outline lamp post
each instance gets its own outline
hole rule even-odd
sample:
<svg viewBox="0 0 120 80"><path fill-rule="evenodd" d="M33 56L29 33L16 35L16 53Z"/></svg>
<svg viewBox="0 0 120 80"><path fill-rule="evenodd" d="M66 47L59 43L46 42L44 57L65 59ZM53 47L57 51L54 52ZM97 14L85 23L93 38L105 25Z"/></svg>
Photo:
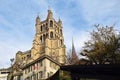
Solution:
<svg viewBox="0 0 120 80"><path fill-rule="evenodd" d="M13 66L14 58L12 58L10 59L11 63L11 73L12 75L11 80L13 80Z"/></svg>

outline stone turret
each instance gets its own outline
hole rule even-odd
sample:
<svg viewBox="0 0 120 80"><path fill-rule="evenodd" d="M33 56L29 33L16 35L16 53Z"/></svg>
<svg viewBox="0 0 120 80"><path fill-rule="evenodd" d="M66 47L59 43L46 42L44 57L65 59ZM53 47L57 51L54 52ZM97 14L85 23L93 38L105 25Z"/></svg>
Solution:
<svg viewBox="0 0 120 80"><path fill-rule="evenodd" d="M40 18L41 17L37 16L36 21L36 25L39 25L40 23Z"/></svg>
<svg viewBox="0 0 120 80"><path fill-rule="evenodd" d="M48 19L53 19L53 14L51 10L48 10L47 20Z"/></svg>
<svg viewBox="0 0 120 80"><path fill-rule="evenodd" d="M60 26L62 26L62 22L60 18L59 17L58 24Z"/></svg>
<svg viewBox="0 0 120 80"><path fill-rule="evenodd" d="M37 16L36 21L36 34L39 34L40 32L40 18L41 17Z"/></svg>

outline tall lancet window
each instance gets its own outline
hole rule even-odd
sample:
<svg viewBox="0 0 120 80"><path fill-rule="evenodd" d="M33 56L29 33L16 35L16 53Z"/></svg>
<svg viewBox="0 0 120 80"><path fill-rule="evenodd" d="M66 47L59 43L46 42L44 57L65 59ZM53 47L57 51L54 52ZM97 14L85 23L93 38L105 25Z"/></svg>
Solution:
<svg viewBox="0 0 120 80"><path fill-rule="evenodd" d="M46 38L46 37L44 33L43 38L44 42Z"/></svg>
<svg viewBox="0 0 120 80"><path fill-rule="evenodd" d="M62 30L60 28L60 34L62 34Z"/></svg>
<svg viewBox="0 0 120 80"><path fill-rule="evenodd" d="M43 25L43 31L45 31L45 25Z"/></svg>
<svg viewBox="0 0 120 80"><path fill-rule="evenodd" d="M64 41L60 40L60 44L62 47L63 42Z"/></svg>
<svg viewBox="0 0 120 80"><path fill-rule="evenodd" d="M42 29L43 29L41 25L41 31L42 33Z"/></svg>
<svg viewBox="0 0 120 80"><path fill-rule="evenodd" d="M48 31L48 24L46 22L46 31Z"/></svg>
<svg viewBox="0 0 120 80"><path fill-rule="evenodd" d="M40 43L42 43L42 35L40 38Z"/></svg>
<svg viewBox="0 0 120 80"><path fill-rule="evenodd" d="M53 27L53 21L51 19L50 23L50 27Z"/></svg>
<svg viewBox="0 0 120 80"><path fill-rule="evenodd" d="M50 32L50 38L53 38L53 32Z"/></svg>

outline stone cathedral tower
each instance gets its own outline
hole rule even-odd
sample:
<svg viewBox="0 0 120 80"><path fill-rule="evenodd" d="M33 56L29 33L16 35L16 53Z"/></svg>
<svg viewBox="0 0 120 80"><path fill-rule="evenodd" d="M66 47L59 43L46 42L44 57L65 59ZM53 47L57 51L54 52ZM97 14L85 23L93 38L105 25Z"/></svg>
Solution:
<svg viewBox="0 0 120 80"><path fill-rule="evenodd" d="M14 68L13 73L10 73L9 76L10 79L7 80L11 80L43 80L49 78L51 76L56 73L60 66L66 63L66 48L64 43L64 39L62 29L62 21L60 19L57 21L54 20L53 14L51 10L48 10L48 14L46 20L42 21L41 20L39 16L37 16L35 25L36 29L35 38L34 36L33 44L32 48L29 50L24 52L20 51L19 50L16 54L15 63L12 67Z"/></svg>
<svg viewBox="0 0 120 80"><path fill-rule="evenodd" d="M33 46L31 50L31 57L34 59L36 59L43 55L47 55L52 57L53 59L58 61L59 63L63 64L65 63L66 51L66 47L65 47L63 34L62 27L62 21L60 19L57 21L56 22L53 16L53 14L51 10L48 10L48 14L46 20L42 21L41 20L39 16L37 16L36 21L36 25L35 23L36 28L36 32L35 37L33 42Z"/></svg>

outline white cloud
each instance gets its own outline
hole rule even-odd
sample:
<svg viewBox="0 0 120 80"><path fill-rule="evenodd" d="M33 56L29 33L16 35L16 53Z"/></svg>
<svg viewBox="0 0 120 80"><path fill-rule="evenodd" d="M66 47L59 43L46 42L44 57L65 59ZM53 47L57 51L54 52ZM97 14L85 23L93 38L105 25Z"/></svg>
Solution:
<svg viewBox="0 0 120 80"><path fill-rule="evenodd" d="M81 0L83 1L78 1L78 5L79 3L81 7L81 10L79 11L81 11L83 15L86 20L86 22L87 20L89 24L106 24L106 26L108 21L109 23L108 24L112 23L109 21L109 18L112 18L113 20L112 24L113 23L116 22L116 18L120 17L120 13L119 15L120 9L119 10L120 6L119 4L120 2L119 0L103 0L105 1L101 0Z"/></svg>

